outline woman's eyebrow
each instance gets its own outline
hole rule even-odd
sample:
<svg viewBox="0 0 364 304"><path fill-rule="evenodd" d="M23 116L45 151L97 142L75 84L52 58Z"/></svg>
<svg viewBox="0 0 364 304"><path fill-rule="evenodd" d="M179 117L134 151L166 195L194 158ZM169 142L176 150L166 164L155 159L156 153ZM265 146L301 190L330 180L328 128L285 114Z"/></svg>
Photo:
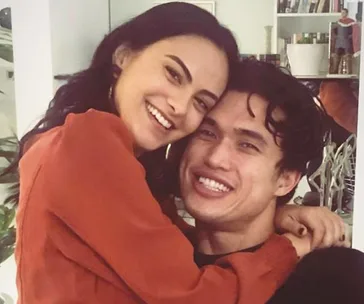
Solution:
<svg viewBox="0 0 364 304"><path fill-rule="evenodd" d="M187 79L190 84L193 80L192 76L186 65L184 63L180 58L174 55L167 55L165 56L176 62L181 67L184 72ZM200 93L208 96L214 100L216 102L220 99L213 93L207 90L201 90Z"/></svg>
<svg viewBox="0 0 364 304"><path fill-rule="evenodd" d="M186 65L184 63L180 58L174 55L167 55L165 56L171 59L177 63L182 69L185 74L186 77L189 83L191 83L193 79L192 80L192 76Z"/></svg>

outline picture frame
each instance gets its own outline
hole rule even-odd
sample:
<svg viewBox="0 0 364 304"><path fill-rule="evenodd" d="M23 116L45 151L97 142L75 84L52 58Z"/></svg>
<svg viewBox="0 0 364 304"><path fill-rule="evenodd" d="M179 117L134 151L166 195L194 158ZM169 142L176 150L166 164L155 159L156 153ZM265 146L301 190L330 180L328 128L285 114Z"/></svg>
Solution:
<svg viewBox="0 0 364 304"><path fill-rule="evenodd" d="M190 0L192 1L179 1L193 4L203 9L204 9L213 15L216 16L216 8L215 1L196 1ZM152 6L156 6L161 4L171 2L175 2L173 1L155 1Z"/></svg>

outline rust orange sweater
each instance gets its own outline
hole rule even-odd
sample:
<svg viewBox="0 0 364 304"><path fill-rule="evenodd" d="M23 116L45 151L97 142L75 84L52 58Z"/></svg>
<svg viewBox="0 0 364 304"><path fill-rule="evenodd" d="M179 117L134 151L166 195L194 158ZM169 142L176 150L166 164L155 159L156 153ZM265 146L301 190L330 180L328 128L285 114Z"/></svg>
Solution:
<svg viewBox="0 0 364 304"><path fill-rule="evenodd" d="M252 304L264 303L283 282L296 264L297 258L291 243L283 237L276 236L255 253L237 253L219 260L217 264L200 269L193 263L193 248L180 230L163 214L159 205L153 198L145 181L144 170L132 153L132 139L119 117L91 110L83 114L69 115L65 124L41 135L26 152L20 163L21 191L20 205L17 216L18 233L16 257L18 267L17 282L19 293L19 304L70 304L74 303L103 304L148 303L152 304L221 303L228 304L239 303Z"/></svg>

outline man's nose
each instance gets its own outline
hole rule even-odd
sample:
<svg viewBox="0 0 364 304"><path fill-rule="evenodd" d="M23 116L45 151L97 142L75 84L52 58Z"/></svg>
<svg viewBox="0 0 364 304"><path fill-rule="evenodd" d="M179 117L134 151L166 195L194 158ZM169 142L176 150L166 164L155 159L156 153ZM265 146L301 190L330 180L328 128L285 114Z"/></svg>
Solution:
<svg viewBox="0 0 364 304"><path fill-rule="evenodd" d="M223 140L211 147L209 153L206 158L205 161L208 166L213 169L221 169L227 171L231 169L232 148L230 143L224 140Z"/></svg>

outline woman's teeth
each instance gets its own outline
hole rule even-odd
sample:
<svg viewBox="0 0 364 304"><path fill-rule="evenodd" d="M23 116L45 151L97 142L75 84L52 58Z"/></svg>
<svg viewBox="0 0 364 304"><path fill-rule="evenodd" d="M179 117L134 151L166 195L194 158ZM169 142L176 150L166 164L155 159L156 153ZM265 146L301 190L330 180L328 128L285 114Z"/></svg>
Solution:
<svg viewBox="0 0 364 304"><path fill-rule="evenodd" d="M220 192L227 192L231 191L231 189L223 184L220 183L214 180L204 177L200 176L202 177L199 177L198 181L204 185L207 188L213 191Z"/></svg>
<svg viewBox="0 0 364 304"><path fill-rule="evenodd" d="M155 118L164 128L169 129L172 127L172 123L171 123L155 108L150 104L147 104L147 108L150 114L154 116Z"/></svg>

